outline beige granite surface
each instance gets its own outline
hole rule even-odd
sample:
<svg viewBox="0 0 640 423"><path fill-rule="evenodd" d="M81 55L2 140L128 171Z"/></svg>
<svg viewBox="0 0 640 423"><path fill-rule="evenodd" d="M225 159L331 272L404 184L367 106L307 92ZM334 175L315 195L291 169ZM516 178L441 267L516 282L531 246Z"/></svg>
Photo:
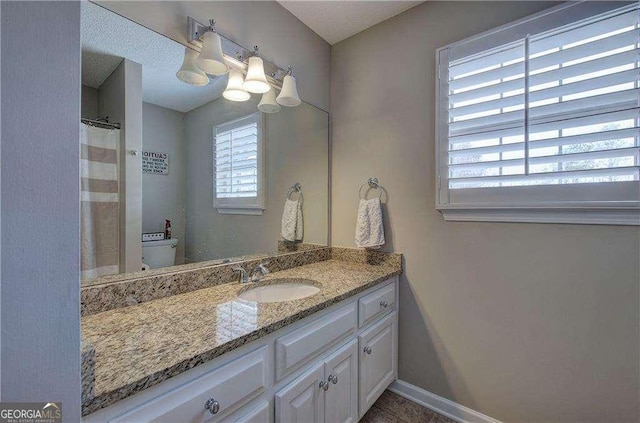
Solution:
<svg viewBox="0 0 640 423"><path fill-rule="evenodd" d="M401 266L375 265L331 259L272 273L258 284L265 283L274 278L311 279L321 288L318 293L304 299L275 303L258 303L241 300L236 295L248 285L233 282L162 298L129 307L118 308L82 317L82 338L95 349L95 384L92 397L83 398L83 415L88 414L250 342L358 293L402 272Z"/></svg>
<svg viewBox="0 0 640 423"><path fill-rule="evenodd" d="M402 253L397 253L381 251L374 249L339 247L331 247L331 257L335 259L373 265L384 265L400 267L402 266Z"/></svg>
<svg viewBox="0 0 640 423"><path fill-rule="evenodd" d="M238 274L233 272L233 268L240 265L249 271L262 261L268 261L270 270L274 272L321 261L329 259L331 255L331 248L323 247L294 252L278 254L271 256L262 255L258 258L253 256L230 263L216 263L208 265L198 262L196 267L183 269L186 265L156 270L161 273L143 272L107 276L95 279L93 283L81 286L81 315L85 316L158 299L227 283L238 278ZM94 282L101 279L102 283Z"/></svg>

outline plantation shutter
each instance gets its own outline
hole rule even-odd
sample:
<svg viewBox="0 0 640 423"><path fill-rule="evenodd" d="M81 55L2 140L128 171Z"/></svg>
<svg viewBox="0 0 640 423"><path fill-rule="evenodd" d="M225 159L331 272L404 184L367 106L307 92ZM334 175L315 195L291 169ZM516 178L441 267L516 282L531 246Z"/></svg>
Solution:
<svg viewBox="0 0 640 423"><path fill-rule="evenodd" d="M260 176L261 128L261 113L256 113L237 120L218 125L214 128L214 207L236 207L258 208L262 197Z"/></svg>
<svg viewBox="0 0 640 423"><path fill-rule="evenodd" d="M439 180L438 205L442 207L478 205L482 207L560 205L637 206L640 199L638 185L640 165L639 153L640 103L639 67L640 37L638 7L638 3L569 22L571 7L560 8L560 17L549 13L491 35L439 50L438 138ZM581 4L578 15L584 15L589 5ZM535 34L534 28L547 28ZM554 27L556 21L565 23Z"/></svg>

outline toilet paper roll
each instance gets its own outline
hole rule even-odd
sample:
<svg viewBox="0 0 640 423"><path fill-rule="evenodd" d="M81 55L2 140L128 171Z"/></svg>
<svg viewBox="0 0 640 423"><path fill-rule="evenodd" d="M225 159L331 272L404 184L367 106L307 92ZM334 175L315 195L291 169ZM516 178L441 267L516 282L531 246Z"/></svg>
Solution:
<svg viewBox="0 0 640 423"><path fill-rule="evenodd" d="M150 266L144 263L142 263L141 270L149 270L150 268Z"/></svg>

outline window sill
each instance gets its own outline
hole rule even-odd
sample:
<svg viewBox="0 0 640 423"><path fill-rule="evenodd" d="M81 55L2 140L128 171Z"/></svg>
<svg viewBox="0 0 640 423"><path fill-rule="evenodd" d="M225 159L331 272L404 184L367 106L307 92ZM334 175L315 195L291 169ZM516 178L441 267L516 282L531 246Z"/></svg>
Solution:
<svg viewBox="0 0 640 423"><path fill-rule="evenodd" d="M604 225L617 225L640 226L640 209L636 208L601 209L591 208L560 209L556 208L531 208L497 209L441 208L440 211L446 221L459 222L502 222L525 223L550 223Z"/></svg>
<svg viewBox="0 0 640 423"><path fill-rule="evenodd" d="M217 208L218 214L233 215L252 215L257 216L263 214L263 209L247 208Z"/></svg>

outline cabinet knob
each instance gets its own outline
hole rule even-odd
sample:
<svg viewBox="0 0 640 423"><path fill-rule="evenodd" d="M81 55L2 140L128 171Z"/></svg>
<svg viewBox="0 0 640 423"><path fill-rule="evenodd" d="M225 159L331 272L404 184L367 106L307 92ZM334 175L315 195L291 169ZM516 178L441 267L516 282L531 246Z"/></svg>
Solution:
<svg viewBox="0 0 640 423"><path fill-rule="evenodd" d="M387 308L388 306L388 302L383 300L383 301L380 302L380 306L384 308Z"/></svg>
<svg viewBox="0 0 640 423"><path fill-rule="evenodd" d="M219 411L220 405L218 401L217 401L212 398L211 398L206 401L205 405L205 409L209 410L210 413L216 415Z"/></svg>
<svg viewBox="0 0 640 423"><path fill-rule="evenodd" d="M329 388L329 383L324 381L320 381L319 384L319 388L325 390L323 391L327 391Z"/></svg>
<svg viewBox="0 0 640 423"><path fill-rule="evenodd" d="M371 347L367 346L366 345L363 349L364 352L369 355L373 352L372 351Z"/></svg>
<svg viewBox="0 0 640 423"><path fill-rule="evenodd" d="M337 384L338 382L338 377L335 375L329 375L328 377L328 381L334 384Z"/></svg>

